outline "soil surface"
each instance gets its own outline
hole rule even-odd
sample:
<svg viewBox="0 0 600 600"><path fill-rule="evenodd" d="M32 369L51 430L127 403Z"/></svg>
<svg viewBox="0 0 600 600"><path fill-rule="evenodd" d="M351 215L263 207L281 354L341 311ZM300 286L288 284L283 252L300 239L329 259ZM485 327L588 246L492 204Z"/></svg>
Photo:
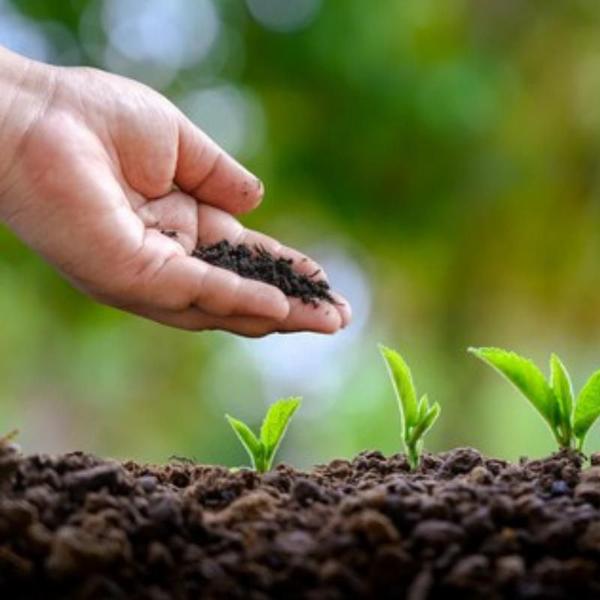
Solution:
<svg viewBox="0 0 600 600"><path fill-rule="evenodd" d="M272 285L278 288L288 296L300 298L303 303L316 305L318 301L323 300L336 304L330 293L330 285L324 279L314 279L319 276L320 270L308 276L293 269L294 260L275 257L262 247L251 248L244 244L233 246L228 241L224 240L215 244L206 246L199 246L193 251L194 256L212 265L227 269L247 278L258 280Z"/></svg>
<svg viewBox="0 0 600 600"><path fill-rule="evenodd" d="M365 452L351 461L337 460L304 473L282 464L262 477L253 472L175 462L160 467L110 461L79 453L56 456L37 455L21 457L13 446L5 445L0 454L0 598L156 599L219 598L246 599L285 598L329 599L362 598L472 598L583 599L600 597L600 465L582 469L579 455L561 453L544 460L523 460L517 465L483 457L473 449L460 449L437 455L425 455L421 470L409 475L403 455L386 458L378 452Z"/></svg>

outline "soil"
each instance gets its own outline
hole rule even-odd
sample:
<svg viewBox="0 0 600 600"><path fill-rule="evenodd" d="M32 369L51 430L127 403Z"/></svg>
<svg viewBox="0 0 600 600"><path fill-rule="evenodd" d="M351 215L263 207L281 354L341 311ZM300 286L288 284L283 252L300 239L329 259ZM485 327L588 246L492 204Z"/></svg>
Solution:
<svg viewBox="0 0 600 600"><path fill-rule="evenodd" d="M362 453L352 460L337 460L304 473L283 464L263 476L250 471L178 462L155 466L105 460L81 453L21 456L13 445L5 444L0 453L0 598L156 599L219 598L245 599L288 598L324 599L367 598L520 598L533 599L600 598L600 462L600 456L592 456L592 466L583 468L580 455L563 452L543 460L522 460L518 465L483 457L475 449L459 449L437 455L425 455L420 471L409 475L404 455L385 457L377 451Z"/></svg>
<svg viewBox="0 0 600 600"><path fill-rule="evenodd" d="M335 304L330 292L330 287L326 280L317 279L320 271L307 275L298 272L293 268L294 260L287 258L275 257L264 248L259 246L252 248L244 244L234 246L225 239L215 244L198 246L193 252L194 256L212 265L227 269L247 278L258 280L272 285L278 288L288 296L300 298L303 303L316 305L322 300Z"/></svg>

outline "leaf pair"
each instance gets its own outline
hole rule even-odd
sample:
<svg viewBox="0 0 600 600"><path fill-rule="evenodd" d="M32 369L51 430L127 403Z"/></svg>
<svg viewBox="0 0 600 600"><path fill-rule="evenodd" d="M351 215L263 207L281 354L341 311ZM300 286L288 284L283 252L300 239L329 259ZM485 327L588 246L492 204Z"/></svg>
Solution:
<svg viewBox="0 0 600 600"><path fill-rule="evenodd" d="M250 457L253 468L258 472L263 473L271 469L274 457L291 419L301 402L300 398L293 397L279 400L270 406L262 424L259 437L258 438L245 423L228 415L225 416Z"/></svg>
<svg viewBox="0 0 600 600"><path fill-rule="evenodd" d="M440 407L438 403L430 405L426 393L417 401L417 395L410 369L407 364L399 353L380 344L380 349L388 370L398 402L402 423L402 436L406 449L409 464L413 470L418 466L423 444L423 439L438 417L440 412Z"/></svg>
<svg viewBox="0 0 600 600"><path fill-rule="evenodd" d="M600 371L596 371L588 380L575 400L569 373L557 355L552 354L550 361L550 377L548 381L533 362L515 353L496 348L468 348L470 352L494 368L516 387L527 398L548 424L560 448L576 447L581 450L588 432L600 414Z"/></svg>

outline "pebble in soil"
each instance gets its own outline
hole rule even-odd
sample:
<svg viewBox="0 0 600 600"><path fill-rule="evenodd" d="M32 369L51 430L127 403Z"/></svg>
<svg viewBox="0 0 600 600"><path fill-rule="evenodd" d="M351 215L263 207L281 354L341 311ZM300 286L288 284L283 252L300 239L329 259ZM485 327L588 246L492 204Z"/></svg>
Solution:
<svg viewBox="0 0 600 600"><path fill-rule="evenodd" d="M275 257L263 247L257 246L253 248L245 244L233 245L225 239L215 244L198 246L191 255L212 265L230 270L243 277L261 281L279 288L287 296L300 298L303 303L316 306L320 300L335 304L334 298L332 297L329 284L324 279L316 279L321 271L308 275L300 273L294 269L294 262L291 258Z"/></svg>
<svg viewBox="0 0 600 600"><path fill-rule="evenodd" d="M385 457L377 451L362 453L352 460L338 459L305 473L283 465L264 475L175 461L160 467L104 460L82 453L22 456L14 446L5 445L0 451L0 597L104 599L293 598L324 599L365 598L479 598L556 599L600 597L600 468L597 460L583 470L580 455L562 452L542 460L524 460L516 464L483 457L473 449L459 449L437 455L425 454L420 470L409 474L404 455Z"/></svg>

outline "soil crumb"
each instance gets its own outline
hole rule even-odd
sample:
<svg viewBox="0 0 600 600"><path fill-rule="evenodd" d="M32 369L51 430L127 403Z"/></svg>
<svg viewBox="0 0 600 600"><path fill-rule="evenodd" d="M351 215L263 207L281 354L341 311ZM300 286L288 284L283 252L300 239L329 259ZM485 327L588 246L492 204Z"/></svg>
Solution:
<svg viewBox="0 0 600 600"><path fill-rule="evenodd" d="M562 452L542 460L523 460L516 464L483 457L473 449L459 449L436 455L426 454L418 471L410 474L403 454L385 457L378 451L363 452L352 460L339 459L305 472L281 464L268 474L174 461L162 466L105 460L82 453L22 456L8 444L0 452L0 598L52 599L294 599L401 598L583 599L600 598L600 466L583 468L580 455Z"/></svg>
<svg viewBox="0 0 600 600"><path fill-rule="evenodd" d="M293 260L288 258L275 257L264 248L259 246L251 247L244 244L233 246L226 239L212 245L200 245L193 251L192 255L212 265L230 270L243 277L261 281L279 288L287 296L300 298L304 304L317 305L319 301L325 301L336 304L330 292L330 285L324 279L317 279L319 272L309 275L299 273L293 269Z"/></svg>

